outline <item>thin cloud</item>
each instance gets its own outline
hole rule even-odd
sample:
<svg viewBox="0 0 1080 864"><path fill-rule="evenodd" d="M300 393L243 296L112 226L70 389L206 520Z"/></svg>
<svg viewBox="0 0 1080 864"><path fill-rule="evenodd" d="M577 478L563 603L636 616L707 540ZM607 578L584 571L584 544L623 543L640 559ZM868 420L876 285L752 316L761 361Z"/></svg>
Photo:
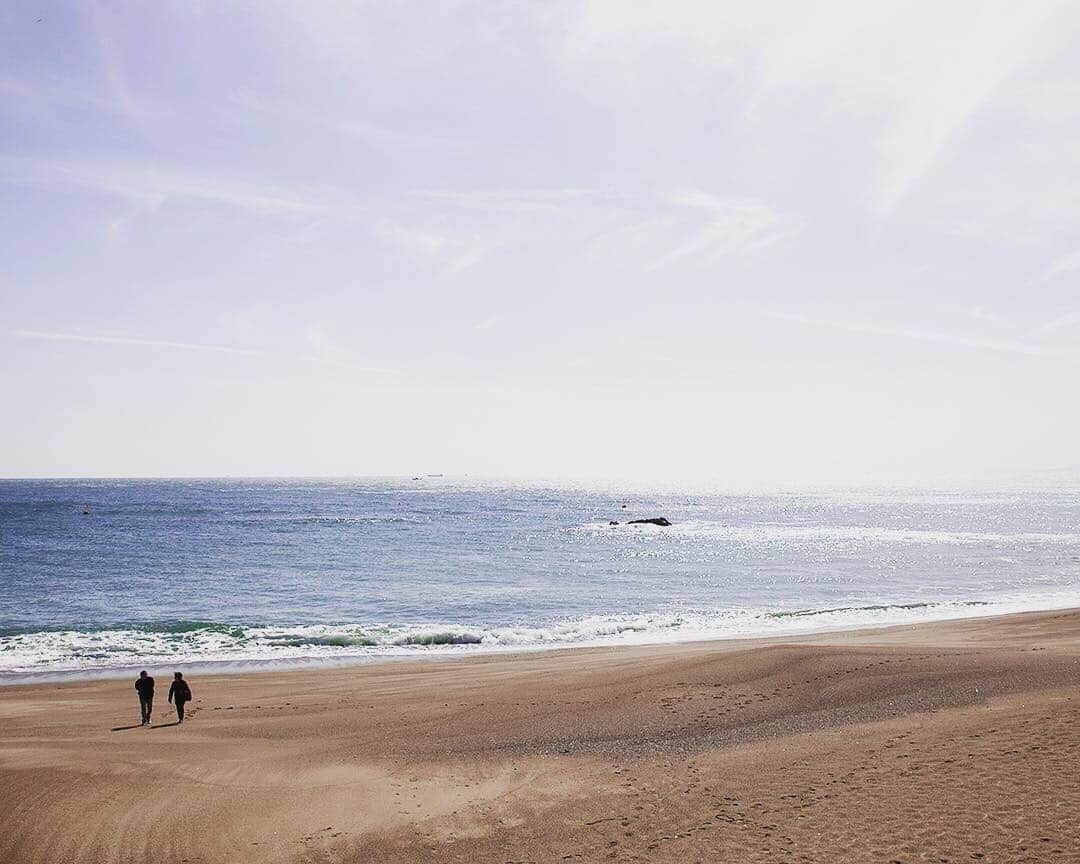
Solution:
<svg viewBox="0 0 1080 864"><path fill-rule="evenodd" d="M315 357L315 361L320 365L330 368L375 375L402 376L409 374L406 370L397 368L369 366L348 361Z"/></svg>
<svg viewBox="0 0 1080 864"><path fill-rule="evenodd" d="M606 247L616 246L621 259L631 247L646 257L645 266L655 270L681 264L712 263L728 255L743 253L773 245L799 232L799 223L761 200L726 198L700 189L666 190L638 193L572 187L566 188L483 191L425 191L412 193L428 202L423 217L430 221L432 209L440 205L458 211L445 221L454 224L473 218L473 248L489 249L554 239L565 247L576 240L579 248L601 254ZM419 252L442 253L455 244L465 246L464 240L439 232L393 226L387 222L382 225L382 238L400 243L407 238ZM477 262L474 254L465 253L459 260L458 270Z"/></svg>
<svg viewBox="0 0 1080 864"><path fill-rule="evenodd" d="M102 95L98 90L90 89L80 80L43 81L39 80L25 80L6 75L0 75L0 100L5 110L36 118L61 118L68 114L90 110L108 115L111 119L115 117L129 118L134 111L142 121L155 121L173 117L174 113L166 106L140 104L134 108L131 103L121 106L114 100Z"/></svg>
<svg viewBox="0 0 1080 864"><path fill-rule="evenodd" d="M1080 311L1073 311L1058 316L1043 324L1034 330L1034 335L1043 336L1062 330L1080 327Z"/></svg>
<svg viewBox="0 0 1080 864"><path fill-rule="evenodd" d="M1055 259L1030 283L1034 285L1041 284L1054 279L1059 276L1080 270L1080 249Z"/></svg>
<svg viewBox="0 0 1080 864"><path fill-rule="evenodd" d="M401 369L371 366L355 362L348 351L330 334L325 326L314 322L306 327L304 334L312 353L308 358L325 367L369 374L388 375L403 375L408 373Z"/></svg>
<svg viewBox="0 0 1080 864"><path fill-rule="evenodd" d="M193 200L221 204L264 215L301 215L318 213L343 204L308 191L286 190L254 184L245 184L226 179L173 168L135 164L25 158L0 156L0 183L38 185L67 185L96 190L155 208L170 199Z"/></svg>
<svg viewBox="0 0 1080 864"><path fill-rule="evenodd" d="M758 311L766 317L794 323L866 335L877 335L928 343L939 344L957 348L967 348L1006 354L1029 356L1060 360L1080 365L1080 350L1062 349L1019 341L988 339L947 332L852 321L819 318L780 310L764 309Z"/></svg>
<svg viewBox="0 0 1080 864"><path fill-rule="evenodd" d="M776 244L796 232L797 227L763 202L751 200L729 200L698 190L691 190L670 195L670 203L693 212L698 224L689 230L687 239L665 254L654 266L661 267L687 259L700 259L706 262L711 262L727 255L751 251Z"/></svg>
<svg viewBox="0 0 1080 864"><path fill-rule="evenodd" d="M785 1L750 4L721 4L690 0L587 0L567 28L560 57L566 76L588 92L597 90L607 103L623 97L635 106L659 56L677 56L687 75L716 80L715 92L742 94L751 117L790 107L792 97L816 99L826 116L834 116L838 109L860 124L848 134L858 135L874 157L874 178L864 197L873 213L882 219L891 215L1016 70L1038 53L1038 39L1052 16L1065 6L1060 0L1038 0L1025 4L968 0L944 4L928 0L833 4L827 14L816 4ZM673 87L656 89L668 101Z"/></svg>
<svg viewBox="0 0 1080 864"><path fill-rule="evenodd" d="M375 234L385 244L395 249L410 260L422 259L436 264L447 274L456 274L472 268L481 262L487 254L487 249L476 236L469 236L437 229L407 227L385 217L375 224Z"/></svg>
<svg viewBox="0 0 1080 864"><path fill-rule="evenodd" d="M969 310L970 317L976 320L993 323L998 323L1003 320L1001 316L995 312L983 306L975 306Z"/></svg>
<svg viewBox="0 0 1080 864"><path fill-rule="evenodd" d="M27 330L16 330L13 335L26 339L102 345L129 346L226 354L253 357L270 357L270 352L252 348L134 337ZM318 364L326 367L370 374L391 375L403 375L408 373L400 369L368 366L335 356L323 346L312 342L315 351L313 355L303 359L313 360ZM312 341L310 331L307 338Z"/></svg>
<svg viewBox="0 0 1080 864"><path fill-rule="evenodd" d="M395 148L411 148L444 152L468 153L476 145L472 142L444 136L408 131L371 122L364 122L321 114L289 100L268 97L263 93L258 93L249 89L241 89L231 95L231 104L237 108L240 115L273 122L277 124L291 124L303 129L318 126L335 133L370 144Z"/></svg>
<svg viewBox="0 0 1080 864"><path fill-rule="evenodd" d="M569 206L598 206L603 203L610 203L612 198L619 200L623 197L584 188L555 188L551 189L535 189L492 191L461 191L423 190L411 193L415 196L464 208L486 211L525 214L559 211Z"/></svg>
<svg viewBox="0 0 1080 864"><path fill-rule="evenodd" d="M266 356L266 352L256 349L178 341L117 336L28 330L16 330L13 335L27 339L84 343L93 344L149 347L250 356Z"/></svg>
<svg viewBox="0 0 1080 864"><path fill-rule="evenodd" d="M443 151L451 150L457 152L468 152L471 146L468 142L443 136L424 135L372 124L349 122L339 122L325 121L326 126L354 138L383 145Z"/></svg>

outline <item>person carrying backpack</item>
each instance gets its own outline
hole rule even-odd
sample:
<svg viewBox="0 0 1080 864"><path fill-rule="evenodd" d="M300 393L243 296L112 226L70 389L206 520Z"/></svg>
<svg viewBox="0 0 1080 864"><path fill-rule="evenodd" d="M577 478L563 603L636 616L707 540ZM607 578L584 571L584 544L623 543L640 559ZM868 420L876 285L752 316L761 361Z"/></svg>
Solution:
<svg viewBox="0 0 1080 864"><path fill-rule="evenodd" d="M184 680L181 672L178 671L174 673L174 679L170 687L168 697L168 701L174 704L176 709L179 724L184 721L184 707L187 702L191 701L192 697L191 689L186 681Z"/></svg>

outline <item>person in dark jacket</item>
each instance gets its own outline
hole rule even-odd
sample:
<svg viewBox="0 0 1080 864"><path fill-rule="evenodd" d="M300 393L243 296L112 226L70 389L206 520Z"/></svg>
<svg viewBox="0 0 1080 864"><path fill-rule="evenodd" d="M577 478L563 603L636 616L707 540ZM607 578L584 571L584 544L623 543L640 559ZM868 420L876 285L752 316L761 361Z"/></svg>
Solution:
<svg viewBox="0 0 1080 864"><path fill-rule="evenodd" d="M187 702L191 701L192 697L191 691L188 683L184 680L181 672L175 672L173 681L170 688L168 696L169 702L174 704L176 709L179 724L184 721L184 707Z"/></svg>
<svg viewBox="0 0 1080 864"><path fill-rule="evenodd" d="M134 685L139 697L141 712L141 725L146 725L150 723L153 703L154 690L155 682L153 677L149 676L144 669L140 674Z"/></svg>

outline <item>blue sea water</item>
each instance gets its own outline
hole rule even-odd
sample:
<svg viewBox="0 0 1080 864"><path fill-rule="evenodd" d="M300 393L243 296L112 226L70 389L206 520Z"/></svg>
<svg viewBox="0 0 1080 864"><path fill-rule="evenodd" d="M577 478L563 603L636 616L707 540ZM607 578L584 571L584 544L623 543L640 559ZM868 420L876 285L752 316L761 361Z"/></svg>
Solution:
<svg viewBox="0 0 1080 864"><path fill-rule="evenodd" d="M659 493L481 484L437 477L367 480L0 480L0 681L49 673L121 670L146 665L287 663L587 644L661 641L785 633L1080 605L1080 489L1075 484L977 492L937 490L829 491L763 495ZM626 525L627 519L662 515L672 527Z"/></svg>

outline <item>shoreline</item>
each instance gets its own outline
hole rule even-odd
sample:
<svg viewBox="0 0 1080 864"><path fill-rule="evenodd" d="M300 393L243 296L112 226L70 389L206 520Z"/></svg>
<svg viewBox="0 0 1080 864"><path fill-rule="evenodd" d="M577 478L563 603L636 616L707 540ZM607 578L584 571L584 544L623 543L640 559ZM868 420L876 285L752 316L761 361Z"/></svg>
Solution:
<svg viewBox="0 0 1080 864"><path fill-rule="evenodd" d="M526 644L469 644L418 646L384 646L366 653L225 659L168 660L150 657L129 665L34 671L10 671L0 669L0 690L11 687L90 680L114 680L136 675L141 668L179 667L204 675L249 675L359 668L386 663L423 663L486 657L512 657L537 653L568 652L737 643L749 645L778 641L793 642L847 633L867 633L968 621L991 620L1013 616L1080 610L1080 604L1071 598L1063 604L1001 612L992 609L994 601L965 602L960 606L976 610L969 615L930 616L907 622L828 624L820 628L792 629L769 633L705 636L689 631L685 638L649 638L663 631L654 631L641 636L599 638L590 640ZM907 608L907 604L897 604L899 608Z"/></svg>
<svg viewBox="0 0 1080 864"><path fill-rule="evenodd" d="M447 657L445 662L384 663L333 669L188 676L195 695L186 723L176 726L164 698L168 675L159 674L153 726L141 728L131 681L94 680L0 688L0 859L11 864L181 864L185 861L298 864L379 862L634 861L971 861L1030 862L1080 860L1080 789L1075 782L1075 755L1080 749L1080 609L1070 609L775 638Z"/></svg>

